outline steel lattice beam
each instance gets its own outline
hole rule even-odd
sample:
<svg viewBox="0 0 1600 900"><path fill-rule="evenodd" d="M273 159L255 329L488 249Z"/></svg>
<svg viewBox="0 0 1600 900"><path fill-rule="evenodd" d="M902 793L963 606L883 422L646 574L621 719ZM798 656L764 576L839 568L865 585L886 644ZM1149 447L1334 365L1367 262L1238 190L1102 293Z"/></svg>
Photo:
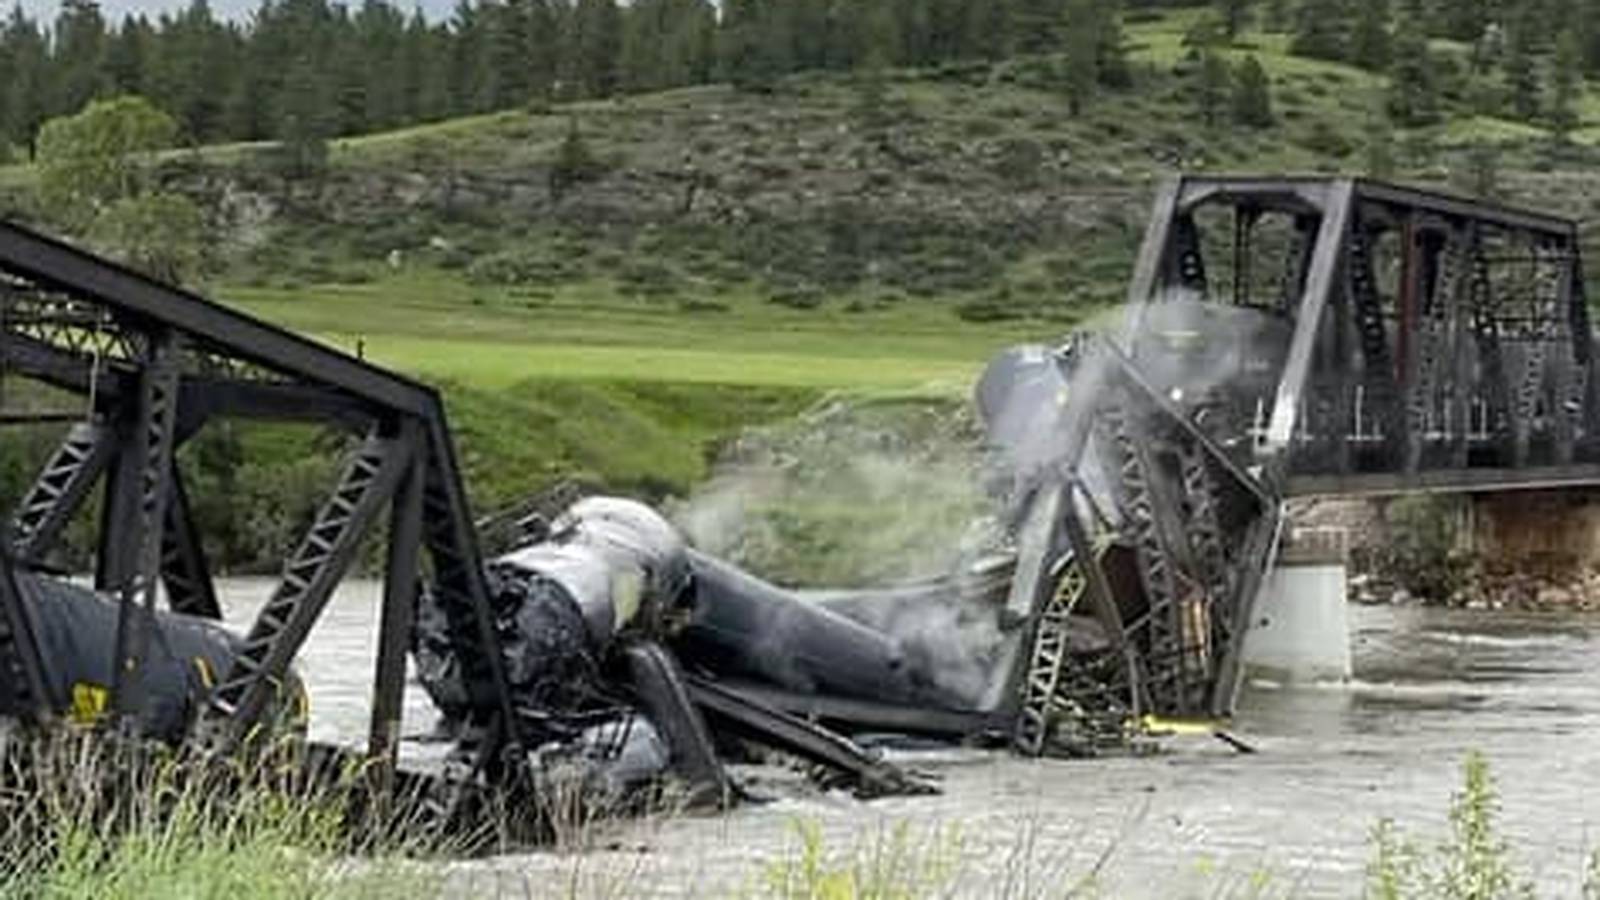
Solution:
<svg viewBox="0 0 1600 900"><path fill-rule="evenodd" d="M322 507L299 547L288 560L279 586L257 616L231 666L213 690L194 728L198 744L209 751L226 752L246 740L283 686L290 665L385 502L389 500L411 459L412 449L392 439L373 436L352 455L336 489Z"/></svg>
<svg viewBox="0 0 1600 900"><path fill-rule="evenodd" d="M75 514L98 480L116 451L116 436L110 428L94 422L85 422L73 426L13 512L11 528L11 551L15 559L27 564L40 562L55 544L62 530Z"/></svg>
<svg viewBox="0 0 1600 900"><path fill-rule="evenodd" d="M462 781L474 780L493 764L506 742L520 743L514 711L485 578L447 425L441 415L430 419L425 437L426 462L423 498L424 542L433 564L435 590L462 667L462 678L476 717L467 723L468 735L450 761L451 775Z"/></svg>
<svg viewBox="0 0 1600 900"><path fill-rule="evenodd" d="M378 654L373 686L373 704L367 754L383 768L382 776L386 778L394 763L401 736L402 703L406 674L406 656L410 646L418 598L426 468L420 430L412 423L407 423L398 439L405 461L391 506L389 540L379 632Z"/></svg>
<svg viewBox="0 0 1600 900"><path fill-rule="evenodd" d="M9 553L0 550L0 715L13 716L39 725L53 720L58 704L57 699L50 696L45 664L37 639L37 632L29 606L22 594Z"/></svg>
<svg viewBox="0 0 1600 900"><path fill-rule="evenodd" d="M125 542L123 553L132 551L131 567L120 578L115 662L110 705L121 716L132 716L143 702L135 686L148 648L155 611L168 506L173 492L174 457L178 438L178 389L180 376L176 362L181 338L170 332L156 336L141 375L134 442L123 451L132 461L126 470L135 474L137 481L121 483L124 504L131 498L136 504L120 522L129 529L113 538Z"/></svg>
<svg viewBox="0 0 1600 900"><path fill-rule="evenodd" d="M181 471L175 465L170 477L170 496L166 508L166 526L163 530L160 571L170 610L178 613L217 620L222 619L222 610L218 600Z"/></svg>

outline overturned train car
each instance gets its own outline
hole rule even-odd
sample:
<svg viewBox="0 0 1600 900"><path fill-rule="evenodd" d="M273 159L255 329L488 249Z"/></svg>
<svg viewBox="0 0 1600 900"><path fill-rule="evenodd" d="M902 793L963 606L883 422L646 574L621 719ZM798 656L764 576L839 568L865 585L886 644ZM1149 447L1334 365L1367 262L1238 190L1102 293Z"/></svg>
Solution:
<svg viewBox="0 0 1600 900"><path fill-rule="evenodd" d="M711 786L729 716L758 742L771 743L775 723L800 728L838 753L848 735L893 733L1009 745L1028 754L1088 754L1130 741L1145 715L1212 718L1231 711L1240 631L1276 526L1276 503L1172 401L1171 390L1147 380L1111 345L1087 337L1061 348L1022 348L996 359L979 384L977 401L1005 481L1012 549L939 578L875 590L785 589L691 548L662 516L633 501L596 496L576 502L518 548L489 563L506 662L522 712L549 745L605 746L585 736L585 728L611 727L654 755L612 747L615 758L647 759ZM418 650L422 682L447 715L465 717L450 639L425 597Z"/></svg>

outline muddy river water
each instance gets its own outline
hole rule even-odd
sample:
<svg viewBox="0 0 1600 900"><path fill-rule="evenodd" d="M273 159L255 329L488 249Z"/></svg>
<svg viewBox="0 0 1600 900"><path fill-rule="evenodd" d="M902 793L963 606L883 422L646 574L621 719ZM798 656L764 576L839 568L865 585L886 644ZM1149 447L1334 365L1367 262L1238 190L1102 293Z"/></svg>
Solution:
<svg viewBox="0 0 1600 900"><path fill-rule="evenodd" d="M1356 676L1351 684L1302 687L1249 684L1234 729L1260 752L1244 756L1209 738L1184 738L1156 757L1036 762L966 750L901 752L903 762L940 777L942 795L858 803L846 795L797 790L781 778L767 789L771 802L747 804L726 815L652 818L611 828L595 853L531 854L460 865L451 882L463 896L611 895L704 896L745 893L773 876L773 859L795 856L801 824L816 829L827 852L874 852L948 877L951 891L964 895L1056 895L1093 869L1101 897L1258 896L1356 897L1371 853L1367 835L1381 817L1393 817L1426 846L1445 836L1450 795L1460 787L1462 758L1474 748L1487 756L1499 788L1504 830L1520 869L1546 897L1579 897L1586 855L1600 843L1600 617L1542 616L1500 612L1353 607L1350 612ZM357 582L344 588L311 638L300 662L311 692L315 736L350 743L364 739L373 654L377 585ZM231 620L246 620L271 587L267 581L237 580L223 586ZM425 697L413 685L407 695L407 733L425 732L434 719Z"/></svg>

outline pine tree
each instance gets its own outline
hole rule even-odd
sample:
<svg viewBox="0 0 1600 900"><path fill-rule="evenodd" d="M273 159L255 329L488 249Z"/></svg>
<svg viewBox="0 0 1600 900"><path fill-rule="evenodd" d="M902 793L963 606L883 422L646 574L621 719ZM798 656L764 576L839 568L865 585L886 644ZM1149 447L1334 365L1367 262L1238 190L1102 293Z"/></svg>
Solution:
<svg viewBox="0 0 1600 900"><path fill-rule="evenodd" d="M1066 0L1015 0L1012 4L1012 35L1016 50L1027 53L1047 52L1059 49L1064 43L1063 25Z"/></svg>
<svg viewBox="0 0 1600 900"><path fill-rule="evenodd" d="M1551 82L1550 125L1558 141L1565 141L1579 122L1577 106L1582 82L1581 36L1575 31L1567 31L1558 40L1551 70Z"/></svg>
<svg viewBox="0 0 1600 900"><path fill-rule="evenodd" d="M577 185L601 177L603 167L581 132L578 121L575 117L569 120L568 133L558 147L556 155L552 161L549 177L549 188L552 201L559 202L569 189Z"/></svg>
<svg viewBox="0 0 1600 900"><path fill-rule="evenodd" d="M419 53L422 59L420 88L416 100L418 117L425 122L435 121L448 117L452 111L451 59L452 43L448 33L443 30L424 26L416 38ZM554 81L553 75L549 83L553 87Z"/></svg>
<svg viewBox="0 0 1600 900"><path fill-rule="evenodd" d="M1231 80L1228 66L1219 53L1209 47L1201 50L1196 76L1195 94L1198 110L1203 121L1208 127L1218 125L1229 99Z"/></svg>
<svg viewBox="0 0 1600 900"><path fill-rule="evenodd" d="M1394 134L1392 124L1386 110L1378 107L1369 113L1365 138L1365 173L1372 178L1387 179L1392 177L1396 168L1394 153Z"/></svg>
<svg viewBox="0 0 1600 900"><path fill-rule="evenodd" d="M936 58L933 40L933 31L928 0L893 0L892 7L901 39L902 60L906 65L924 66L934 62Z"/></svg>
<svg viewBox="0 0 1600 900"><path fill-rule="evenodd" d="M505 0L505 2L485 3L479 6L487 55L480 107L492 110L505 109L524 104L530 95L529 76L531 72L527 57L529 43L527 5L523 0Z"/></svg>
<svg viewBox="0 0 1600 900"><path fill-rule="evenodd" d="M98 5L92 0L62 0L61 10L55 24L52 84L54 88L51 107L55 115L71 114L80 110L106 87L103 71L103 58L106 42L106 26Z"/></svg>
<svg viewBox="0 0 1600 900"><path fill-rule="evenodd" d="M1481 39L1485 31L1499 16L1499 3L1494 0L1451 0L1437 4L1436 11L1443 35L1457 40L1475 42Z"/></svg>
<svg viewBox="0 0 1600 900"><path fill-rule="evenodd" d="M1349 13L1344 0L1301 0L1297 13L1291 48L1298 55L1330 60L1343 60L1348 50L1346 27Z"/></svg>
<svg viewBox="0 0 1600 900"><path fill-rule="evenodd" d="M578 0L572 14L570 45L573 51L575 80L582 85L586 96L608 97L614 94L621 85L619 66L622 41L622 17L616 0Z"/></svg>
<svg viewBox="0 0 1600 900"><path fill-rule="evenodd" d="M104 68L111 90L120 94L145 94L144 79L147 49L154 39L153 29L143 16L129 17L120 29L109 36L104 61Z"/></svg>
<svg viewBox="0 0 1600 900"><path fill-rule="evenodd" d="M403 70L406 22L399 11L381 0L365 0L352 21L356 55L360 61L365 105L362 114L367 129L390 129L410 120L406 113L415 96L406 94L408 73ZM523 63L519 57L517 64L520 70Z"/></svg>
<svg viewBox="0 0 1600 900"><path fill-rule="evenodd" d="M855 18L849 25L849 32L856 38L852 64L855 68L881 71L901 61L903 44L898 19L893 13L891 0L859 0L851 4Z"/></svg>
<svg viewBox="0 0 1600 900"><path fill-rule="evenodd" d="M562 15L565 5L561 0L525 0L526 40L524 64L527 70L527 90L530 97L539 102L546 102L551 98L563 68L563 54L565 47L562 37Z"/></svg>
<svg viewBox="0 0 1600 900"><path fill-rule="evenodd" d="M280 112L277 123L276 135L280 149L280 165L287 178L297 180L318 176L325 170L328 150L327 141L335 132L338 113L330 87L315 59L301 56L288 74L279 101Z"/></svg>
<svg viewBox="0 0 1600 900"><path fill-rule="evenodd" d="M1255 56L1251 55L1239 63L1235 70L1233 78L1233 118L1236 123L1253 128L1269 128L1274 122L1272 107L1270 82L1266 72Z"/></svg>
<svg viewBox="0 0 1600 900"><path fill-rule="evenodd" d="M986 59L993 60L1004 58L1012 52L1016 17L1013 0L971 0L967 6L966 23L968 42L977 49L977 54Z"/></svg>
<svg viewBox="0 0 1600 900"><path fill-rule="evenodd" d="M1384 71L1390 63L1389 0L1358 0L1359 12L1351 42L1350 60L1357 65L1373 71Z"/></svg>
<svg viewBox="0 0 1600 900"><path fill-rule="evenodd" d="M1531 28L1519 25L1511 29L1502 70L1512 115L1525 122L1532 122L1540 115L1540 85L1533 53L1533 37Z"/></svg>
<svg viewBox="0 0 1600 900"><path fill-rule="evenodd" d="M11 107L12 98L9 90L0 89L0 165L9 165L13 160L13 143ZM0 85L11 85L17 77L15 61L12 57L11 48L6 44L4 34L0 32Z"/></svg>
<svg viewBox="0 0 1600 900"><path fill-rule="evenodd" d="M1569 15L1579 23L1578 31L1582 46L1584 68L1587 73L1593 74L1600 71L1600 0L1574 0L1574 8Z"/></svg>
<svg viewBox="0 0 1600 900"><path fill-rule="evenodd" d="M268 82L260 68L250 63L247 57L240 74L224 101L224 130L227 135L235 140L255 141L264 140L277 134L277 128L268 115Z"/></svg>
<svg viewBox="0 0 1600 900"><path fill-rule="evenodd" d="M1290 30L1292 25L1291 6L1290 0L1267 0L1264 10L1264 28L1269 31L1276 32L1284 32Z"/></svg>
<svg viewBox="0 0 1600 900"><path fill-rule="evenodd" d="M1251 24L1253 0L1217 0L1217 4L1223 26L1224 33L1230 42L1237 38Z"/></svg>
<svg viewBox="0 0 1600 900"><path fill-rule="evenodd" d="M875 141L882 141L890 123L887 71L898 35L896 22L886 4L868 1L860 5L866 18L862 20L853 79L855 98L853 114L867 137Z"/></svg>
<svg viewBox="0 0 1600 900"><path fill-rule="evenodd" d="M167 56L162 77L163 102L176 116L185 133L196 142L212 141L224 137L226 104L235 75L235 56L226 27L215 19L206 0L193 0L189 7L177 16L166 30L163 52Z"/></svg>
<svg viewBox="0 0 1600 900"><path fill-rule="evenodd" d="M428 51L428 25L418 9L406 22L395 53L395 72L401 104L400 113L405 122L422 121L421 98L427 78L427 67L432 63Z"/></svg>
<svg viewBox="0 0 1600 900"><path fill-rule="evenodd" d="M1405 127L1419 127L1435 123L1439 116L1439 102L1437 80L1432 56L1420 24L1408 18L1403 18L1396 30L1387 96L1387 107L1390 116L1395 123Z"/></svg>
<svg viewBox="0 0 1600 900"><path fill-rule="evenodd" d="M722 6L723 15L718 36L719 54L723 76L737 88L744 90L769 90L778 74L772 60L765 53L765 17L761 0L726 0Z"/></svg>
<svg viewBox="0 0 1600 900"><path fill-rule="evenodd" d="M1122 28L1121 5L1119 0L1103 0L1095 4L1097 16L1097 40L1095 49L1097 62L1097 79L1102 86L1118 89L1130 87L1133 82L1131 68L1128 61L1128 48Z"/></svg>
<svg viewBox="0 0 1600 900"><path fill-rule="evenodd" d="M5 30L5 45L13 74L8 81L0 84L0 91L6 92L8 99L4 105L6 119L3 130L11 142L24 146L30 159L35 155L38 128L48 116L47 91L50 75L49 49L45 37L34 21L26 17L21 8L16 6Z"/></svg>
<svg viewBox="0 0 1600 900"><path fill-rule="evenodd" d="M1467 149L1464 167L1458 170L1457 185L1475 196L1486 199L1497 199L1500 193L1500 147L1490 140L1478 140Z"/></svg>
<svg viewBox="0 0 1600 900"><path fill-rule="evenodd" d="M1070 114L1075 117L1079 115L1092 97L1099 80L1099 64L1100 10L1095 0L1072 0L1067 9L1066 54L1063 73Z"/></svg>

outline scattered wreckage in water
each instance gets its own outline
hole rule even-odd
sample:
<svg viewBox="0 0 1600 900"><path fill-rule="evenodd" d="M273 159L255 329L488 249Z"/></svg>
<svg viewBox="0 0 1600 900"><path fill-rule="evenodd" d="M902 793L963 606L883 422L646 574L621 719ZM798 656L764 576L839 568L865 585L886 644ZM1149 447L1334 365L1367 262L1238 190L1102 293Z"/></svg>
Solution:
<svg viewBox="0 0 1600 900"><path fill-rule="evenodd" d="M1265 567L1277 507L1252 490L1254 484L1111 345L1087 336L1059 348L1020 348L990 364L976 397L1009 501L1010 549L931 580L871 590L787 590L688 546L672 524L643 503L590 496L535 524L520 546L487 564L512 689L534 745L557 757L582 758L605 784L641 784L669 771L707 796L727 789L722 766L733 737L766 745L844 773L864 796L928 787L860 750L850 738L896 734L1012 748L1028 755L1089 755L1131 745L1150 716L1210 719L1232 709L1238 629L1256 585L1234 577L1238 568ZM447 718L467 717L449 633L424 596L417 643L420 681ZM1188 479L1183 524L1157 522L1149 492L1179 473ZM1162 524L1195 547L1178 561L1156 555ZM1232 551L1224 535L1244 535L1255 541ZM1096 403L1071 402L1082 391L1091 391Z"/></svg>

